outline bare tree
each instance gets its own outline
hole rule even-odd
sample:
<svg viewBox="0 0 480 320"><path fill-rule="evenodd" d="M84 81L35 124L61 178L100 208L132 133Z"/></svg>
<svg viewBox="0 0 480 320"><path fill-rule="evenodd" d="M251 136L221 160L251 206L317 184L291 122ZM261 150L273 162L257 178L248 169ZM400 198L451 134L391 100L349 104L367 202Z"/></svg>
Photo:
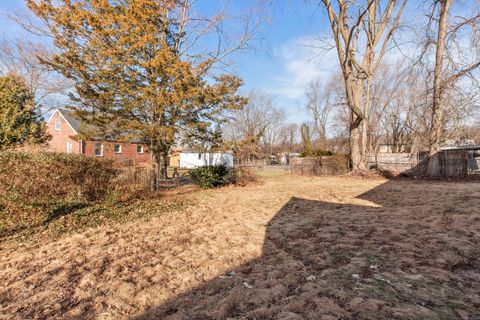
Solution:
<svg viewBox="0 0 480 320"><path fill-rule="evenodd" d="M370 111L366 133L368 136L368 142L367 151L370 156L376 154L378 150L379 142L382 140L391 145L395 152L400 152L402 147L410 137L412 127L411 123L415 118L412 113L415 100L411 98L413 93L417 92L415 83L410 80L415 80L415 76L410 76L410 69L407 59L402 59L391 65L380 65L378 69L376 77L372 80Z"/></svg>
<svg viewBox="0 0 480 320"><path fill-rule="evenodd" d="M288 123L281 126L281 144L284 152L285 151L290 153L296 151L295 146L297 145L298 141L299 129L298 124L294 123Z"/></svg>
<svg viewBox="0 0 480 320"><path fill-rule="evenodd" d="M233 144L232 145L238 156L246 160L250 160L261 156L262 148L266 143L278 141L279 130L284 118L284 112L274 107L272 98L265 93L257 90L251 90L247 95L248 102L243 109L233 112L231 116L232 120L223 127L224 137Z"/></svg>
<svg viewBox="0 0 480 320"><path fill-rule="evenodd" d="M275 153L275 149L279 148L282 131L282 126L286 118L285 113L283 109L273 108L270 114L270 123L266 128L262 140L263 144L265 153L272 155Z"/></svg>
<svg viewBox="0 0 480 320"><path fill-rule="evenodd" d="M388 101L385 101L380 119L380 127L385 138L386 143L391 146L391 152L410 152L415 141L415 138L418 132L418 126L417 117L419 100L418 100L418 95L422 93L418 91L412 86L403 86L398 88Z"/></svg>
<svg viewBox="0 0 480 320"><path fill-rule="evenodd" d="M407 0L389 0L385 5L379 0L368 0L363 6L356 1L342 0L337 0L335 5L329 0L321 0L327 12L343 77L345 88L345 94L350 112L350 152L353 170L366 170L366 134L362 135L362 130L366 132L366 124L362 123L368 116L370 101L370 92L371 82L376 70L387 50L393 36L399 25L402 12ZM361 40L365 42L363 46Z"/></svg>
<svg viewBox="0 0 480 320"><path fill-rule="evenodd" d="M46 58L52 53L46 44L39 43L35 43L18 39L10 40L4 37L0 42L0 71L15 74L23 78L28 88L34 96L36 107L40 109L42 113L46 113L53 109L65 103L67 96L69 90L72 86L70 82L59 74L40 63L39 57Z"/></svg>
<svg viewBox="0 0 480 320"><path fill-rule="evenodd" d="M317 133L317 143L321 149L327 149L327 131L332 111L334 107L334 99L332 89L332 83L322 84L321 79L316 79L309 82L306 92L306 96L307 100L306 109L313 120L313 124Z"/></svg>
<svg viewBox="0 0 480 320"><path fill-rule="evenodd" d="M455 34L462 28L467 27L471 28L472 50L476 45L477 53L479 48L478 37L478 25L480 22L480 11L474 13L473 17L469 18L460 17L460 22L452 25L449 21L449 13L453 0L436 0L433 6L432 20L438 21L437 28L437 38L435 48L435 62L433 74L433 93L431 111L431 121L428 134L429 138L429 159L426 173L430 176L438 176L440 173L440 165L438 153L440 151L442 142L445 137L445 114L446 94L451 87L462 77L469 75L480 66L480 56L477 54L475 58L469 63L460 67L454 63L450 63L450 69L446 68L447 49L448 47L447 39L455 40Z"/></svg>

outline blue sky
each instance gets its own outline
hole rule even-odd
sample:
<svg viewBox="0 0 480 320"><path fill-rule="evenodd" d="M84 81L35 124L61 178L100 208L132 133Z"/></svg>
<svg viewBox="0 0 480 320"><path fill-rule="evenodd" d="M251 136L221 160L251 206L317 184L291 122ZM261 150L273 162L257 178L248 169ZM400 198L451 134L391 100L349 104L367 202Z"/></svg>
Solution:
<svg viewBox="0 0 480 320"><path fill-rule="evenodd" d="M330 60L329 64L334 64L337 60L331 61L330 59L335 57L330 53L319 55L306 45L316 34L328 32L323 26L327 26L322 15L315 14L317 7L298 1L275 1L284 3L280 5L272 5L268 8L269 22L264 24L261 32L262 40L256 44L257 50L244 53L236 57L237 62L233 69L245 82L245 89L259 89L271 94L277 106L284 109L290 121L295 122L306 120L307 116L304 110L304 92L306 84L314 77L325 75L332 69L322 71L321 63ZM244 1L254 5L255 1Z"/></svg>
<svg viewBox="0 0 480 320"><path fill-rule="evenodd" d="M328 79L339 63L333 50L328 51L316 49L309 46L317 37L329 35L330 30L323 10L310 3L314 1L294 0L271 0L264 18L270 22L262 24L261 33L262 40L254 43L256 50L247 50L230 58L234 64L230 69L245 81L243 91L253 88L263 90L272 96L277 106L285 110L289 121L298 122L306 120L304 91L309 81L316 78ZM5 14L23 7L23 0L0 0L0 29L2 34L11 37L23 36L22 30L7 18ZM256 6L260 0L234 0L230 2L234 12L240 12ZM199 0L198 4L201 11L214 11L222 0ZM407 20L413 20L418 18L418 1L412 1L408 10L404 16ZM472 5L476 0L465 0L460 3L460 8L466 8Z"/></svg>

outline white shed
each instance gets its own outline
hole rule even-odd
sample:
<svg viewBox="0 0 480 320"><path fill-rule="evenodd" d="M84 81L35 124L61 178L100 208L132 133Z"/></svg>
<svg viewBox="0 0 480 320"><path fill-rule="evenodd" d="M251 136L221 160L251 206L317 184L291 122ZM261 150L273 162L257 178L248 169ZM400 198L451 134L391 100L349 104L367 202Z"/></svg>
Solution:
<svg viewBox="0 0 480 320"><path fill-rule="evenodd" d="M208 152L206 153L190 151L181 151L179 159L180 167L189 169L203 166L220 165L224 165L227 167L233 167L233 155L227 152L223 153L219 152Z"/></svg>

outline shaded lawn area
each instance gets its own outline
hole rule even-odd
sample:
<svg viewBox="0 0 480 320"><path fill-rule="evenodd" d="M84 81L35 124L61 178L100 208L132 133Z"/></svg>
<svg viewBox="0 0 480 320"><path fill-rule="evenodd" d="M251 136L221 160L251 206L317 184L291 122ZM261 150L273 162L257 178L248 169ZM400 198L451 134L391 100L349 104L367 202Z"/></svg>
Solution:
<svg viewBox="0 0 480 320"><path fill-rule="evenodd" d="M139 219L120 224L113 224L38 243L3 242L0 249L0 314L8 318L51 318L104 319L123 318L146 319L461 319L480 319L480 184L398 180L369 180L350 177L303 177L281 175L264 179L266 183L242 188L228 187L183 195L191 204L178 211L166 212L147 221Z"/></svg>

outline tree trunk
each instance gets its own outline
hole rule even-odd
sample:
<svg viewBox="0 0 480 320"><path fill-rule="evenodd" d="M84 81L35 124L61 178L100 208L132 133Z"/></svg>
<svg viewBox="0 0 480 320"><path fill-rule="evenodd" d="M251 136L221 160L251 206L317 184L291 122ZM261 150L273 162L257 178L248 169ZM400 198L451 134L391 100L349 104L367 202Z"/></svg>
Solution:
<svg viewBox="0 0 480 320"><path fill-rule="evenodd" d="M363 151L363 143L362 132L363 122L367 120L361 118L352 111L360 109L363 86L363 80L353 80L347 77L346 83L346 95L350 110L350 154L352 169L354 171L361 171L366 170L366 161Z"/></svg>
<svg viewBox="0 0 480 320"><path fill-rule="evenodd" d="M432 116L429 137L429 158L427 168L427 176L440 176L440 166L438 153L440 150L443 137L444 123L443 96L442 80L443 72L443 65L447 27L447 20L449 10L452 0L441 0L440 17L438 25L438 35L436 51L434 75L434 82L432 108Z"/></svg>
<svg viewBox="0 0 480 320"><path fill-rule="evenodd" d="M365 101L364 112L364 116L365 118L362 122L362 157L364 158L365 166L367 161L369 152L368 145L369 141L368 137L369 125L369 115L371 88L371 76L367 76L366 86Z"/></svg>
<svg viewBox="0 0 480 320"><path fill-rule="evenodd" d="M362 160L366 166L367 161L369 152L368 147L368 121L366 117L362 122L361 133L361 150Z"/></svg>
<svg viewBox="0 0 480 320"><path fill-rule="evenodd" d="M153 169L153 173L151 185L151 189L152 191L156 191L158 190L160 186L160 182L168 178L167 174L168 160L168 153L160 152L153 152L152 154L154 162Z"/></svg>
<svg viewBox="0 0 480 320"><path fill-rule="evenodd" d="M162 179L168 179L168 175L167 170L169 162L169 159L168 154L162 154L161 158L160 171Z"/></svg>
<svg viewBox="0 0 480 320"><path fill-rule="evenodd" d="M350 151L352 170L355 171L361 171L366 170L365 160L362 154L362 139L361 128L360 125L350 128Z"/></svg>

